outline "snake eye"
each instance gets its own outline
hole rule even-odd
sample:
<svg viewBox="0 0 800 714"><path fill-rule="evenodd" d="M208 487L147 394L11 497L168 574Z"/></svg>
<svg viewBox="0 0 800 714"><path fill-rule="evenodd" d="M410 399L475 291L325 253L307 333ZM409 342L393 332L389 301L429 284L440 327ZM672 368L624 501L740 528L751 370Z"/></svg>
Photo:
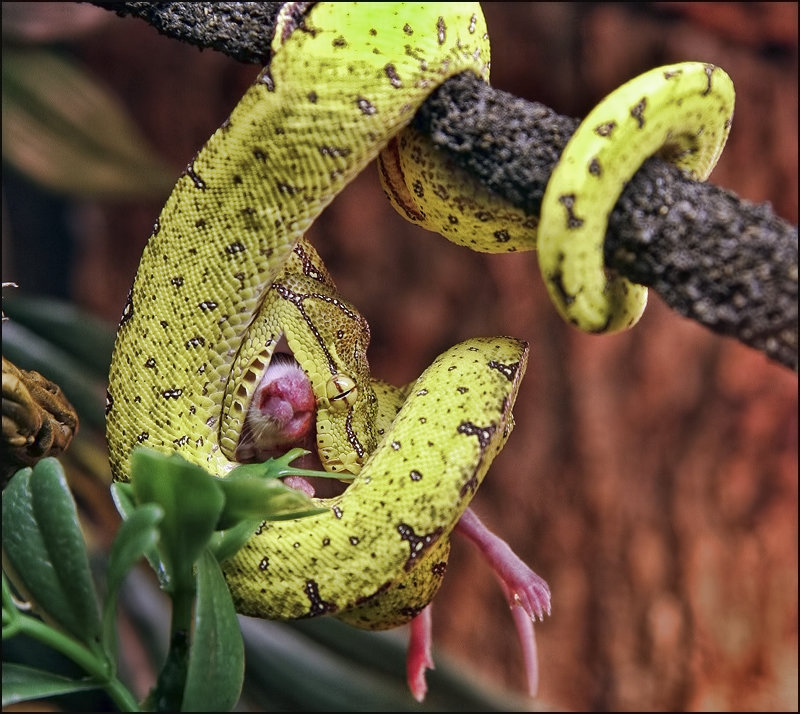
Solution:
<svg viewBox="0 0 800 714"><path fill-rule="evenodd" d="M326 395L329 401L331 407L334 411L341 412L355 404L358 396L358 389L354 380L346 375L336 374L329 379L326 385Z"/></svg>

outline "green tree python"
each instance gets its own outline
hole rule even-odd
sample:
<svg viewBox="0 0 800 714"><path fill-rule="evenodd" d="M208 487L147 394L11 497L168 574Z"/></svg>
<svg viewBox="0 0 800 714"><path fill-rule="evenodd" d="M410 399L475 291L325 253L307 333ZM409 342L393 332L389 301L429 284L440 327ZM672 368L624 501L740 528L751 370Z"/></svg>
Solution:
<svg viewBox="0 0 800 714"><path fill-rule="evenodd" d="M165 452L175 452L223 477L241 460L261 460L315 424L318 455L324 468L352 481L340 495L319 501L326 512L306 518L266 523L222 567L240 613L283 620L329 614L360 627L385 628L408 622L426 607L442 582L452 533L514 425L511 410L527 363L528 345L512 337L473 338L446 351L415 382L400 390L372 379L366 356L370 330L358 311L340 295L303 232L342 188L379 154L380 179L392 204L408 219L472 249L493 253L538 248L542 273L554 303L567 320L590 333L622 329L635 323L644 308L646 289L604 272L602 247L607 217L626 181L647 157L658 152L701 179L712 169L726 138L732 114L733 88L720 69L695 62L656 69L630 82L598 105L572 137L547 187L539 222L488 193L439 154L428 139L407 127L419 105L446 78L468 70L488 81L489 49L486 27L478 3L324 3L288 3L281 9L272 43L272 59L224 122L189 164L165 204L147 244L118 329L108 387L107 436L114 479L128 479L130 450L140 444ZM273 354L287 347L302 372L270 378ZM549 607L549 592L540 591L525 611L532 617Z"/></svg>

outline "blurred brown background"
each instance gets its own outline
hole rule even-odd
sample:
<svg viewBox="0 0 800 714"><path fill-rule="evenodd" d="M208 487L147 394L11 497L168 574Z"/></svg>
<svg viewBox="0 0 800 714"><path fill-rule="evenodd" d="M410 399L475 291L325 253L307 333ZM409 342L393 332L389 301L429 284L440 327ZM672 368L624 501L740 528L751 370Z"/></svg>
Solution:
<svg viewBox="0 0 800 714"><path fill-rule="evenodd" d="M334 202L311 232L343 294L360 308L372 326L371 364L375 375L399 383L414 379L436 355L459 340L482 334L511 334L531 341L531 360L515 411L517 427L474 502L476 509L552 586L554 615L538 626L542 706L582 710L798 710L797 613L797 376L750 349L712 334L667 309L654 294L639 326L625 334L607 337L583 336L562 323L545 296L534 253L489 257L470 253L404 222L384 201L374 170L367 170ZM704 60L724 67L736 84L737 102L731 137L711 180L754 202L770 201L780 216L797 224L797 3L484 3L493 48L492 84L572 116L583 116L604 94L643 70L677 60ZM224 118L256 73L256 68L166 39L139 20L121 19L91 6L77 5L89 28L64 46L120 97L152 144L178 173ZM118 319L145 240L165 197L146 202L71 201L40 195L35 187L18 179L5 181L3 274L31 292L62 294L112 323ZM519 647L510 615L492 575L470 545L456 541L442 592L434 604L435 646L476 666L488 679L522 693L524 680ZM42 225L42 199L61 217L58 231Z"/></svg>

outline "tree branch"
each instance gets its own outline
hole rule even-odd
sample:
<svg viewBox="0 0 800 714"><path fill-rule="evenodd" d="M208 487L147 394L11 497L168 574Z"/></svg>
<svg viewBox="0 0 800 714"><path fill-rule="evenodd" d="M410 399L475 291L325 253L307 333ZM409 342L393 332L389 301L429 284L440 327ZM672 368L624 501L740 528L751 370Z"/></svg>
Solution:
<svg viewBox="0 0 800 714"><path fill-rule="evenodd" d="M735 338L797 372L798 364L798 229L774 214L769 204L755 205L711 184L691 181L675 168L655 157L645 162L624 191L610 217L605 247L606 265L631 280L654 289L671 308L718 333ZM532 215L537 215L550 173L579 120L556 115L551 109L487 86L469 72L447 80L424 104L415 118L415 125L487 187ZM274 20L282 3L236 2L202 3L94 2L121 15L140 16L165 35L203 47L216 49L242 61L268 64ZM295 3L301 11L312 3Z"/></svg>

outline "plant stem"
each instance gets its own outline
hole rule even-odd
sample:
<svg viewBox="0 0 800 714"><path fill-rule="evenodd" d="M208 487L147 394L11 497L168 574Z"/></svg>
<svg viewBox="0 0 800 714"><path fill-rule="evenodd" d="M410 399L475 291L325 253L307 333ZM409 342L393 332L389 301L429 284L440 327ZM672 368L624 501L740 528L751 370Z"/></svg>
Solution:
<svg viewBox="0 0 800 714"><path fill-rule="evenodd" d="M141 709L130 691L115 675L109 675L109 666L108 662L98 657L82 645L70 637L54 629L48 625L28 615L20 615L17 619L17 627L14 634L25 634L43 643L68 657L82 668L92 677L97 680L99 688L103 688L109 695L122 712L139 712Z"/></svg>
<svg viewBox="0 0 800 714"><path fill-rule="evenodd" d="M177 584L174 591L169 593L172 601L172 613L169 651L165 662L159 674L156 686L150 697L153 711L180 711L183 699L188 669L188 659L190 647L190 637L195 593L193 578L190 571L187 577L176 577L176 582L185 582L185 588Z"/></svg>

